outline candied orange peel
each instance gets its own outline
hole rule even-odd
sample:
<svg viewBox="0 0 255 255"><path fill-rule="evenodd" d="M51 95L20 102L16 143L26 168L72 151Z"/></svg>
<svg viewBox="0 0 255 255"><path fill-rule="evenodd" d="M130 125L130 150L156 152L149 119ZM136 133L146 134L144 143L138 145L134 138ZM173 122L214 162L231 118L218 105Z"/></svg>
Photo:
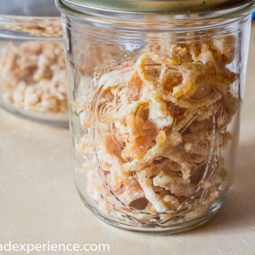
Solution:
<svg viewBox="0 0 255 255"><path fill-rule="evenodd" d="M0 63L0 75L1 85L5 91L3 95L5 101L18 107L26 110L50 113L67 113L67 93L66 82L65 63L63 47L62 43L50 41L45 42L41 41L28 41L30 42L16 43L11 43L2 49Z"/></svg>
<svg viewBox="0 0 255 255"><path fill-rule="evenodd" d="M110 212L117 217L116 208L140 219L158 218L152 214L158 213L161 220L173 217L178 214L178 208L184 209L184 201L192 200L191 198L197 191L198 197L206 190L207 198L202 202L204 206L219 197L219 188L224 182L226 175L222 153L231 137L227 129L235 112L238 101L232 90L234 82L238 79L238 75L230 70L226 65L232 62L234 57L235 43L234 37L230 36L225 37L197 43L188 43L177 45L172 44L162 52L159 44L156 51L151 47L139 56L133 64L126 64L102 75L97 81L91 101L84 97L77 101L77 105L83 105L84 108L79 108L80 115L88 109L93 109L86 116L86 123L91 123L95 126L85 125L88 139L83 140L80 149L86 160L90 162L91 169L88 178L88 192L97 200L99 196L93 189L95 179L101 180L97 193L101 194L104 199L99 199L101 210L105 204L105 211ZM93 160L89 160L89 146L83 146L90 139L97 153ZM80 124L84 127L84 118ZM139 215L140 211L148 213ZM203 180L206 185L200 185ZM121 200L121 204L116 203ZM210 179L213 174L214 178Z"/></svg>

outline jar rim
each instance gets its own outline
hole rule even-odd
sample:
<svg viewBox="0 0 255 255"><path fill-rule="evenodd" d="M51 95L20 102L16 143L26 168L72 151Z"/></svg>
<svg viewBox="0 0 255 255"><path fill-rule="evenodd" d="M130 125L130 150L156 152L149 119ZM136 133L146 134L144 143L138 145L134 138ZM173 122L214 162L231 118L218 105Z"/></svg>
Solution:
<svg viewBox="0 0 255 255"><path fill-rule="evenodd" d="M180 14L178 15L193 14L201 14L199 13L207 14L211 13L212 14L217 15L218 12L224 11L227 17L233 11L239 10L239 14L246 11L252 11L255 7L255 0L218 0L214 1L204 0L163 0L159 1L151 0L133 0L125 1L113 0L109 1L101 0L55 0L58 7L61 6L60 10L68 10L68 11L79 15L84 14L98 14L110 16L130 14L133 15L173 15Z"/></svg>
<svg viewBox="0 0 255 255"><path fill-rule="evenodd" d="M164 13L160 14L130 13L125 13L127 12L120 13L104 11L100 11L83 7L84 8L67 4L68 0L55 0L57 7L63 15L64 15L80 22L83 20L90 23L90 25L97 24L96 26L120 29L123 29L127 31L141 30L153 32L163 31L161 32L176 31L191 30L205 28L209 29L228 24L232 24L236 21L248 18L255 6L255 0L249 0L245 4L226 9L214 11L207 11L199 13L189 13L183 14L179 13L175 14ZM70 19L69 22L73 22Z"/></svg>
<svg viewBox="0 0 255 255"><path fill-rule="evenodd" d="M0 37L10 39L27 39L29 40L34 38L37 40L43 39L52 40L59 40L62 36L61 15L55 4L53 0L8 0L8 4L2 4L0 7Z"/></svg>
<svg viewBox="0 0 255 255"><path fill-rule="evenodd" d="M0 38L12 39L31 40L62 40L62 25L60 16L54 16L56 17L51 16L47 17L43 16L39 17L35 16L29 16L7 15L0 15Z"/></svg>

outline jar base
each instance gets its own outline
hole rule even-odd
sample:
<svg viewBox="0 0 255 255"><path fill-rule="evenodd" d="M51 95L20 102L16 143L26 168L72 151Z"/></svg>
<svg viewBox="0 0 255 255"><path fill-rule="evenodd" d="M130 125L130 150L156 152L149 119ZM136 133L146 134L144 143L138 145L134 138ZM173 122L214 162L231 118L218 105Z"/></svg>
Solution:
<svg viewBox="0 0 255 255"><path fill-rule="evenodd" d="M23 118L32 121L40 123L47 124L52 126L56 126L66 128L68 128L68 123L69 125L68 118L68 114L61 114L45 113L29 111L25 110L26 109L19 108L8 103L3 102L3 100L0 100L0 108L11 114L15 115L15 116Z"/></svg>
<svg viewBox="0 0 255 255"><path fill-rule="evenodd" d="M136 232L155 234L160 234L164 235L169 234L174 234L187 231L193 229L194 229L204 224L210 220L219 210L221 207L224 200L224 198L213 203L204 214L196 218L175 224L166 226L159 227L159 226L152 227L140 226L136 226L130 225L126 223L116 221L116 220L108 218L101 214L98 210L98 209L88 204L83 198L80 193L80 196L84 204L96 217L102 221L102 222L117 228L129 231Z"/></svg>

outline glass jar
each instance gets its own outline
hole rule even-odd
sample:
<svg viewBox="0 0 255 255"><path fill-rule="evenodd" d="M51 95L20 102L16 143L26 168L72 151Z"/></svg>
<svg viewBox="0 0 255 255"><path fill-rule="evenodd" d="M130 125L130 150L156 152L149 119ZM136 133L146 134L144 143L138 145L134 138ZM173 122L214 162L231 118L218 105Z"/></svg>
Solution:
<svg viewBox="0 0 255 255"><path fill-rule="evenodd" d="M58 0L58 5L63 15L64 30L69 86L70 120L75 160L75 180L78 191L85 205L100 218L112 225L128 230L172 233L186 230L202 224L212 217L222 205L230 186L234 170L235 153L238 142L241 103L243 99L249 41L251 17L254 1L202 1L170 1L120 1Z"/></svg>
<svg viewBox="0 0 255 255"><path fill-rule="evenodd" d="M66 76L64 52L62 38L62 30L60 14L55 5L53 0L28 0L24 1L12 0L6 4L1 4L0 9L0 106L6 110L12 113L35 120L57 125L68 125L68 114L67 99Z"/></svg>

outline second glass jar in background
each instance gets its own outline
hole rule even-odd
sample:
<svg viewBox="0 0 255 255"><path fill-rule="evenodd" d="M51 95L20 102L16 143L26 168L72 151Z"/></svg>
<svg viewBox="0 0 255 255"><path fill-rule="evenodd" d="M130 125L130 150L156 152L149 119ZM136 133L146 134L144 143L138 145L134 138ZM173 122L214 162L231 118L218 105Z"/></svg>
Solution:
<svg viewBox="0 0 255 255"><path fill-rule="evenodd" d="M8 111L21 116L55 125L68 126L67 98L66 76L65 65L64 52L62 40L62 29L60 15L52 0L35 1L29 0L23 1L11 0L9 4L1 5L0 10L0 106Z"/></svg>
<svg viewBox="0 0 255 255"><path fill-rule="evenodd" d="M233 173L235 154L238 141L240 108L244 90L251 18L250 14L255 1L216 1L204 1L203 5L198 1L165 1L162 7L162 1L150 1L150 6L144 1L134 1L134 6L128 1L123 1L117 6L114 1L105 2L97 1L59 0L58 4L63 14L68 70L71 122L75 159L75 180L78 191L86 206L102 219L115 226L136 231L175 232L186 230L204 223L219 210L230 186Z"/></svg>

